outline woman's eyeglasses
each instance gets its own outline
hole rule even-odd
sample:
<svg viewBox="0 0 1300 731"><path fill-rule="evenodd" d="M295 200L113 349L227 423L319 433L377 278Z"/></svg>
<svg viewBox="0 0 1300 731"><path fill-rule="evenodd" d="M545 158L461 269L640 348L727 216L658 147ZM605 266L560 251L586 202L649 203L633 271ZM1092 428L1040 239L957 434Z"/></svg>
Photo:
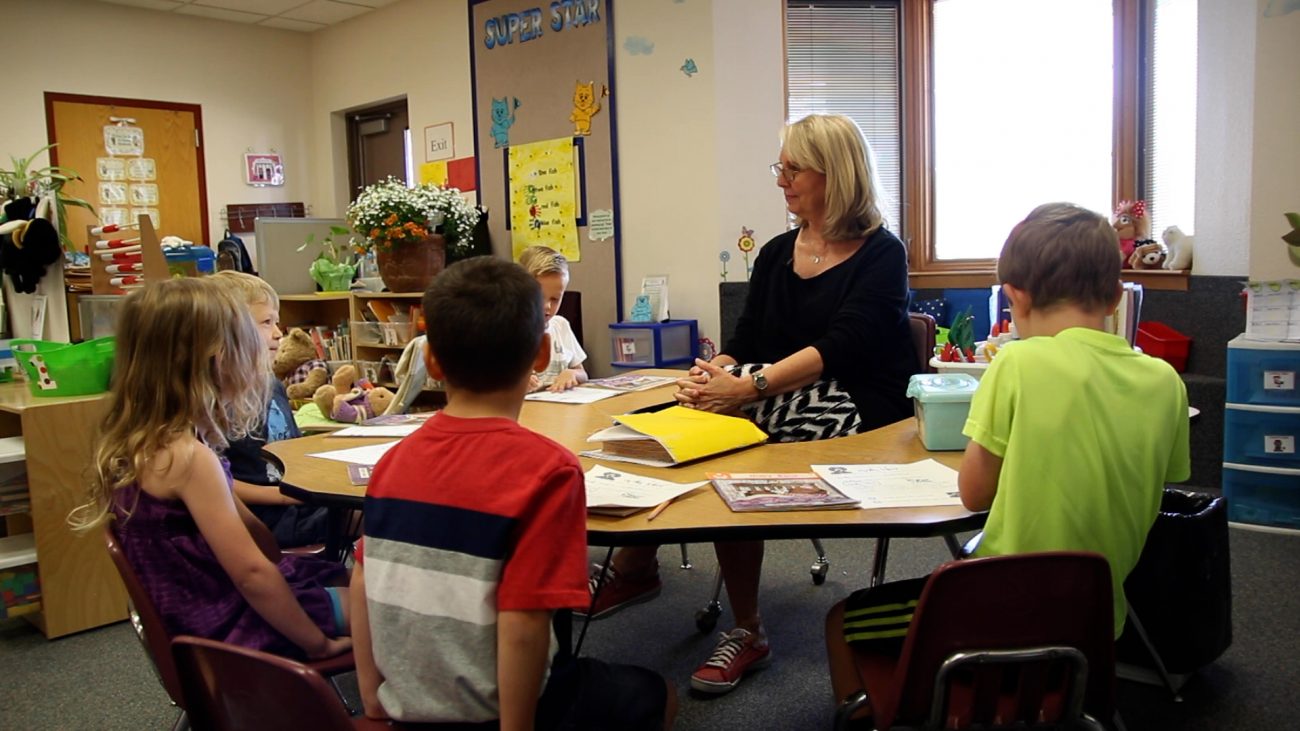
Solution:
<svg viewBox="0 0 1300 731"><path fill-rule="evenodd" d="M792 183L797 175L805 170L792 165L788 165L779 161L770 165L770 170L775 177L782 178L788 183Z"/></svg>

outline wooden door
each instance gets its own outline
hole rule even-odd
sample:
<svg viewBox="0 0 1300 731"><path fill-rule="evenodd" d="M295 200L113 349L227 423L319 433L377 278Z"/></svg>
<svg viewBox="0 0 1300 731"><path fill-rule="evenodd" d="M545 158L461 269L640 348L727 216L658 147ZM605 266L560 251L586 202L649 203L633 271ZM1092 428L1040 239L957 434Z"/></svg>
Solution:
<svg viewBox="0 0 1300 731"><path fill-rule="evenodd" d="M156 228L160 236L174 235L197 244L209 245L201 112L199 105L142 100L86 96L45 92L47 126L49 141L58 144L49 152L53 163L76 171L83 180L69 184L65 189L70 195L88 200L99 210L106 207L128 209L155 208L158 214ZM113 118L135 120L129 124L142 130L143 148L139 155L110 155L106 148L104 127L114 125ZM113 174L108 172L106 181L97 161L109 157L140 158L153 161L153 180L112 180ZM133 204L129 198L126 205L106 204L101 200L100 182L117 182L142 185L142 195L156 195L157 205ZM75 245L82 246L86 225L98 222L95 216L81 208L69 208L67 232Z"/></svg>
<svg viewBox="0 0 1300 731"><path fill-rule="evenodd" d="M359 189L379 182L390 176L406 181L408 154L406 138L409 126L406 100L394 103L348 113L349 179L352 193L349 198L353 200Z"/></svg>

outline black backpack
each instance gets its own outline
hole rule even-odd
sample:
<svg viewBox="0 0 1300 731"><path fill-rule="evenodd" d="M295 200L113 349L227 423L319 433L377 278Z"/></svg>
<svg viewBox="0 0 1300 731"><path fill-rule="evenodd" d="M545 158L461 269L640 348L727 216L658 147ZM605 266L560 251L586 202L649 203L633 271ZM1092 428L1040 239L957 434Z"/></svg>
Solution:
<svg viewBox="0 0 1300 731"><path fill-rule="evenodd" d="M216 249L216 267L218 271L232 270L256 275L253 265L245 244L240 237L233 234L227 229L222 240L218 242Z"/></svg>

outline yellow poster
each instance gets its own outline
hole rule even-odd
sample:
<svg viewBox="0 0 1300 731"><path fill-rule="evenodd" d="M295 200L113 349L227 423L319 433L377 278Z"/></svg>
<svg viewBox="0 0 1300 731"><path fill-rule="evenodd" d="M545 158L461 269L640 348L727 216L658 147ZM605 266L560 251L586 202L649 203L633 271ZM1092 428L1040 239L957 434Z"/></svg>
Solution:
<svg viewBox="0 0 1300 731"><path fill-rule="evenodd" d="M513 254L516 259L522 250L532 245L543 245L553 248L571 261L581 261L576 221L577 201L574 147L571 137L555 139L511 146L508 155L512 244Z"/></svg>
<svg viewBox="0 0 1300 731"><path fill-rule="evenodd" d="M424 163L419 166L419 182L422 184L431 184L442 187L448 186L448 165L446 160L432 162Z"/></svg>

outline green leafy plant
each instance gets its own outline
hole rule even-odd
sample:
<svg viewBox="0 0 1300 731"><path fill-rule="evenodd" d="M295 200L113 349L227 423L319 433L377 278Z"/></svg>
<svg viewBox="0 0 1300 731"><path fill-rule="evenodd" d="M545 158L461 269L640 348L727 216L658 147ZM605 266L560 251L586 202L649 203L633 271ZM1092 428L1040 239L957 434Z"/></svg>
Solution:
<svg viewBox="0 0 1300 731"><path fill-rule="evenodd" d="M54 147L56 142L43 147L25 158L10 157L12 169L0 169L0 198L6 201L24 197L52 197L57 215L57 225L60 241L66 247L72 247L72 242L67 238L66 206L76 206L94 213L94 208L88 201L66 195L62 191L67 182L83 180L76 171L61 166L49 165L38 168L32 167L36 158Z"/></svg>
<svg viewBox="0 0 1300 731"><path fill-rule="evenodd" d="M322 237L319 243L321 250L309 267L309 272L314 281L325 291L342 291L348 288L357 267L357 256L360 250L351 243L351 231L345 227L331 225L329 233ZM302 251L318 242L313 232L296 251ZM336 240L335 237L349 236L344 240Z"/></svg>

